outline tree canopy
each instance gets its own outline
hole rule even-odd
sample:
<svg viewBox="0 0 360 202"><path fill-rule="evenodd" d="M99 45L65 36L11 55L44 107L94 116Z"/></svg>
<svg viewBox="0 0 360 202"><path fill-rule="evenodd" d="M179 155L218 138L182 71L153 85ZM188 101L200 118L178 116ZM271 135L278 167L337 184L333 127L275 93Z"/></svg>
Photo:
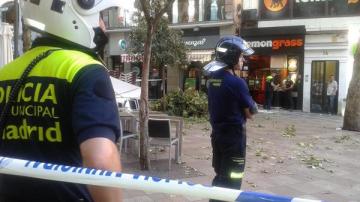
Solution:
<svg viewBox="0 0 360 202"><path fill-rule="evenodd" d="M160 67L167 65L173 65L175 64L182 65L186 63L186 53L187 49L185 45L182 40L182 36L181 31L169 28L168 23L169 23L166 17L162 17L159 22L157 26L157 30L155 31L151 47L152 48L151 61L151 66ZM138 15L138 26L133 28L130 34L130 46L129 48L132 53L139 54L144 54L144 43L146 39L146 22L143 16Z"/></svg>

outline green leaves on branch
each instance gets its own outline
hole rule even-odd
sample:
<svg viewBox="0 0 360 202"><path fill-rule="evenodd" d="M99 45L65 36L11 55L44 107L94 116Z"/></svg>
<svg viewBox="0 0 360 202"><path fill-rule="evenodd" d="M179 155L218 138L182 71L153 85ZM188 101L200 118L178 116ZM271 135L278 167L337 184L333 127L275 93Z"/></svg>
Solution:
<svg viewBox="0 0 360 202"><path fill-rule="evenodd" d="M164 109L168 114L173 115L187 117L205 117L208 113L208 108L207 97L205 93L201 92L192 89L188 89L184 91L171 92L160 100L155 102L153 105L153 110L161 111Z"/></svg>
<svg viewBox="0 0 360 202"><path fill-rule="evenodd" d="M153 39L151 46L152 50L151 59L151 67L162 67L168 65L183 65L187 63L186 55L187 49L182 39L182 35L180 31L174 29L170 29L168 25L169 23L167 17L162 17L157 25L157 29L154 34ZM144 17L139 14L136 19L138 19L138 26L133 28L129 36L130 40L130 44L129 51L135 54L144 54L144 45L147 35L147 26Z"/></svg>

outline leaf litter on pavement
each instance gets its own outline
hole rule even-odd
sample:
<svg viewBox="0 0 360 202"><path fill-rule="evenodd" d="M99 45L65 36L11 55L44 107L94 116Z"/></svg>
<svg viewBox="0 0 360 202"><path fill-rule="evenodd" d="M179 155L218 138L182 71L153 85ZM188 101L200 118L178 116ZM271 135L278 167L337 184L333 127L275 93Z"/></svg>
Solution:
<svg viewBox="0 0 360 202"><path fill-rule="evenodd" d="M282 132L282 136L285 137L291 138L296 136L296 130L295 125L290 125L286 127Z"/></svg>

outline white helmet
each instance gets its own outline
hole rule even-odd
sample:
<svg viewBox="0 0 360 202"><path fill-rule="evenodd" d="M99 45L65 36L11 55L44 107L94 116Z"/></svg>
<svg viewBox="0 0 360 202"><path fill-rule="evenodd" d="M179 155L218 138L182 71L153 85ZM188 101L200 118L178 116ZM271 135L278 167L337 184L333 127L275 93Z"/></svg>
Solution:
<svg viewBox="0 0 360 202"><path fill-rule="evenodd" d="M48 33L89 48L95 48L96 46L94 39L95 35L94 28L99 27L100 12L111 7L120 7L120 0L21 0L21 7L23 14L24 23L29 26L37 30Z"/></svg>

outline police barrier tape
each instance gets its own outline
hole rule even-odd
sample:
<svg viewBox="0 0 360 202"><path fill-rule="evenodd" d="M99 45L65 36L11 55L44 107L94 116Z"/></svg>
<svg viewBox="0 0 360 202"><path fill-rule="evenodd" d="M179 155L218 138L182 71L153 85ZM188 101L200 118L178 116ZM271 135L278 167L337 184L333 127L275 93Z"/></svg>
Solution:
<svg viewBox="0 0 360 202"><path fill-rule="evenodd" d="M153 192L159 192L169 194L181 195L228 201L247 202L320 202L322 201L287 197L237 190L209 186L176 180L162 179L161 178L107 171L89 168L77 167L32 161L10 158L0 156L0 174L4 174L30 177L35 178L58 181L83 184L139 190Z"/></svg>

